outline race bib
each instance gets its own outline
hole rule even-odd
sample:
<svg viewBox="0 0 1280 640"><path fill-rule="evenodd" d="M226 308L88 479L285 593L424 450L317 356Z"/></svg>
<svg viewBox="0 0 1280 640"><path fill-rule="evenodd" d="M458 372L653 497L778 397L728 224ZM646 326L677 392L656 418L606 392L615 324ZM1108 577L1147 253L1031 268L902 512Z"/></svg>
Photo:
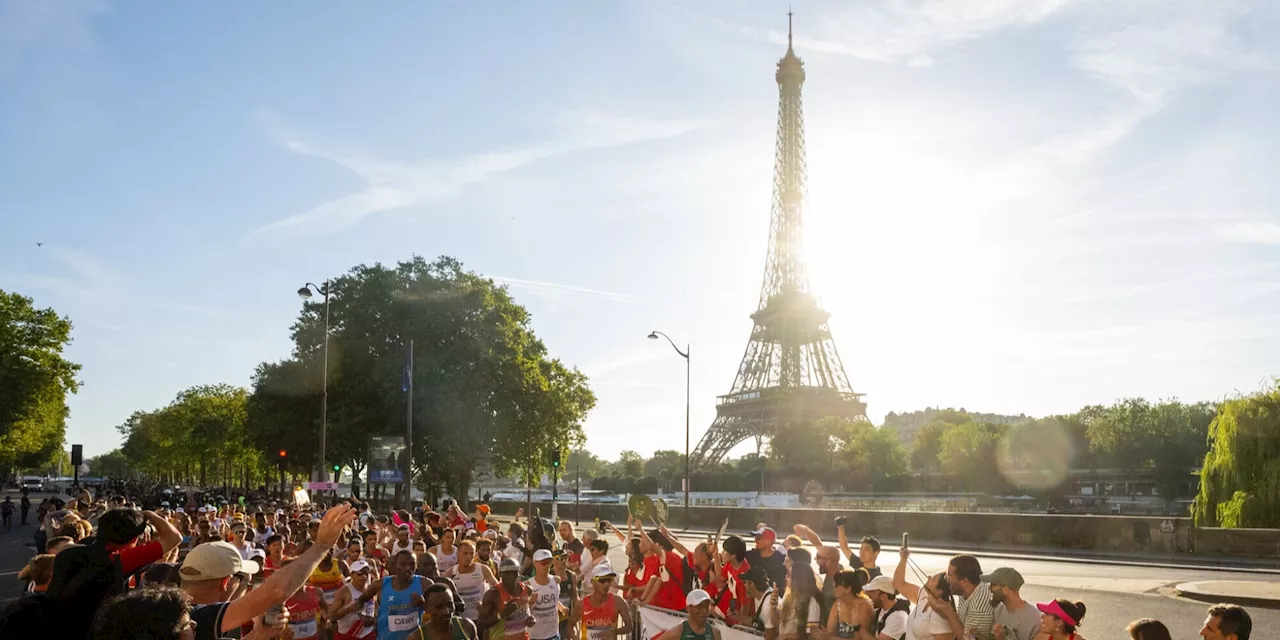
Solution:
<svg viewBox="0 0 1280 640"><path fill-rule="evenodd" d="M368 618L372 618L376 617L376 604L371 600L364 604L361 613L361 615Z"/></svg>
<svg viewBox="0 0 1280 640"><path fill-rule="evenodd" d="M294 638L313 638L318 636L318 628L317 621L313 619L308 621L295 623L290 623L289 626Z"/></svg>
<svg viewBox="0 0 1280 640"><path fill-rule="evenodd" d="M603 628L597 627L587 628L588 640L616 640L616 632L614 628L610 627Z"/></svg>
<svg viewBox="0 0 1280 640"><path fill-rule="evenodd" d="M331 605L336 595L336 590L326 590L322 592L324 601L326 605Z"/></svg>
<svg viewBox="0 0 1280 640"><path fill-rule="evenodd" d="M417 629L419 622L419 615L416 611L400 615L393 614L388 617L388 629L392 632L398 632L411 631Z"/></svg>

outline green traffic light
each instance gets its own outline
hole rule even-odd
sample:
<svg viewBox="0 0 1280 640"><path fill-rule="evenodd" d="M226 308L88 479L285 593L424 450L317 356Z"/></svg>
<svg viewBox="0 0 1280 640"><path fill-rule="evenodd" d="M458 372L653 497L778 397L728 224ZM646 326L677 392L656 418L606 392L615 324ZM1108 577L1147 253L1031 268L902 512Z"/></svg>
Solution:
<svg viewBox="0 0 1280 640"><path fill-rule="evenodd" d="M341 465L334 465L333 467L333 471L335 472L339 472L341 468Z"/></svg>

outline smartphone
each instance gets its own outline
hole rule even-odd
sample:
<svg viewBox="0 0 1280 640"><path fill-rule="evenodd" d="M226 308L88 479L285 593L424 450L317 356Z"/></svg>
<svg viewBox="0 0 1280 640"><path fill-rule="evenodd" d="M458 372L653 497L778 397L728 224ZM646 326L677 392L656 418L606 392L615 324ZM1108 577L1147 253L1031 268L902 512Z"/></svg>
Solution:
<svg viewBox="0 0 1280 640"><path fill-rule="evenodd" d="M263 617L263 624L268 627L275 626L280 620L280 618L283 613L283 605L277 605L266 611Z"/></svg>
<svg viewBox="0 0 1280 640"><path fill-rule="evenodd" d="M902 542L901 544L902 548L909 548L908 541L908 533L904 532L902 535Z"/></svg>
<svg viewBox="0 0 1280 640"><path fill-rule="evenodd" d="M834 519L834 522L837 527L841 527L846 526L847 521L847 517L843 516L839 516Z"/></svg>

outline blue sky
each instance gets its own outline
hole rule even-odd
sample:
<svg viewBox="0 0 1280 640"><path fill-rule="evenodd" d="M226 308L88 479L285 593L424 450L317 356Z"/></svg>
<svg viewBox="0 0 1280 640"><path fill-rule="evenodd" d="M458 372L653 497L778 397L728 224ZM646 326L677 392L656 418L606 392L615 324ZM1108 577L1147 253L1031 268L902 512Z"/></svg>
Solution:
<svg viewBox="0 0 1280 640"><path fill-rule="evenodd" d="M714 396L728 391L748 335L765 257L777 92L772 70L785 48L786 2L506 2L490 12L449 3L148 3L0 0L0 285L70 315L77 326L69 357L83 364L83 390L72 399L68 437L96 454L117 444L115 428L132 410L159 407L188 385L247 381L255 364L287 355L298 287L362 263L447 254L508 284L555 355L589 373L600 403L587 424L590 448L605 455L683 446L683 362L666 346L643 339L654 328L693 344L693 441L714 418ZM1280 196L1280 11L1271 1L873 0L861 3L796 1L796 47L808 70L805 98L810 173L806 253L850 379L867 397L871 417L936 405L1039 416L1132 395L1212 400L1280 373Z"/></svg>

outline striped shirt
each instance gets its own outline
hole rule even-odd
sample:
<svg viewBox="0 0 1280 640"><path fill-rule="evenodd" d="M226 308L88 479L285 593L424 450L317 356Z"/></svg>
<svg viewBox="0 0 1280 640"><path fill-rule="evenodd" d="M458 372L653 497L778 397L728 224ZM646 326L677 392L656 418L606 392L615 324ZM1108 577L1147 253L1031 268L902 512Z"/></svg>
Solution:
<svg viewBox="0 0 1280 640"><path fill-rule="evenodd" d="M957 608L957 614L967 635L969 629L976 629L976 640L993 640L994 608L992 607L990 587L988 583L983 582L978 584L968 598L959 597L959 604Z"/></svg>

